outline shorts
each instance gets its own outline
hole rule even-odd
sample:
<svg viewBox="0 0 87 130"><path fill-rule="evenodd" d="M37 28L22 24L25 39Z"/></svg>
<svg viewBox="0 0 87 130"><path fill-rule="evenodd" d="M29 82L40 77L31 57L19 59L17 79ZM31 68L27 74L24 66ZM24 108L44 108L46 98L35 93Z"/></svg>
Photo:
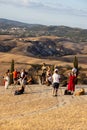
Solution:
<svg viewBox="0 0 87 130"><path fill-rule="evenodd" d="M22 85L26 85L27 84L27 80L25 80L23 79L21 83Z"/></svg>
<svg viewBox="0 0 87 130"><path fill-rule="evenodd" d="M59 83L53 83L53 87L54 89L58 89L59 87Z"/></svg>
<svg viewBox="0 0 87 130"><path fill-rule="evenodd" d="M17 78L14 78L14 81L17 81Z"/></svg>

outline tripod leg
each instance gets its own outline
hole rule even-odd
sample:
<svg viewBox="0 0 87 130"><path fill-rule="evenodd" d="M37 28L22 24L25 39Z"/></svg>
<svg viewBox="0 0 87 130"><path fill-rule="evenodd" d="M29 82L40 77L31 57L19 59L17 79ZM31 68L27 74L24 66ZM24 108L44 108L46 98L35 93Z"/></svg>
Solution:
<svg viewBox="0 0 87 130"><path fill-rule="evenodd" d="M30 86L28 85L25 86L32 92L32 90Z"/></svg>

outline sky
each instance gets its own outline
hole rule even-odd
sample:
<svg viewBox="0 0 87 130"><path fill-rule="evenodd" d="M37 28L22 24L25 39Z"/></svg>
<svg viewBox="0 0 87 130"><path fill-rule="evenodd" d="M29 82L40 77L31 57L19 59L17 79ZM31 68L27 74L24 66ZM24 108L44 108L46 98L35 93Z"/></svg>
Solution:
<svg viewBox="0 0 87 130"><path fill-rule="evenodd" d="M31 24L35 24L50 25L55 25L60 26L62 25L71 27L75 27L80 28L87 29L87 0L0 0L0 18L5 18L7 19L14 20Z"/></svg>

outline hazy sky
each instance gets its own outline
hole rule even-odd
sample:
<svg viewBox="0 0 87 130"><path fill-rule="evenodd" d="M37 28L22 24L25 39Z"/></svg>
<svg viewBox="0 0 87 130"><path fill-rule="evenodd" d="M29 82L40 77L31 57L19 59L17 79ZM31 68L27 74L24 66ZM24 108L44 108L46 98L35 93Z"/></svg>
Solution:
<svg viewBox="0 0 87 130"><path fill-rule="evenodd" d="M36 24L53 25L63 25L73 27L78 27L87 29L87 0L0 0L0 18L5 18L18 21L34 24L34 23Z"/></svg>

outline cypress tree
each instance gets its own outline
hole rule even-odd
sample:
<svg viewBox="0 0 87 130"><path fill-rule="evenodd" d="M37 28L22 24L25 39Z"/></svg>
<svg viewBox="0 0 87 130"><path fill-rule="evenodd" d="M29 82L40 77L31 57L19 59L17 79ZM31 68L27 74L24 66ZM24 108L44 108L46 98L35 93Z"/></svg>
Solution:
<svg viewBox="0 0 87 130"><path fill-rule="evenodd" d="M14 60L12 58L11 65L11 71L10 80L10 84L14 83L13 82L13 77L14 65Z"/></svg>
<svg viewBox="0 0 87 130"><path fill-rule="evenodd" d="M78 59L75 55L73 62L74 67L78 70Z"/></svg>

